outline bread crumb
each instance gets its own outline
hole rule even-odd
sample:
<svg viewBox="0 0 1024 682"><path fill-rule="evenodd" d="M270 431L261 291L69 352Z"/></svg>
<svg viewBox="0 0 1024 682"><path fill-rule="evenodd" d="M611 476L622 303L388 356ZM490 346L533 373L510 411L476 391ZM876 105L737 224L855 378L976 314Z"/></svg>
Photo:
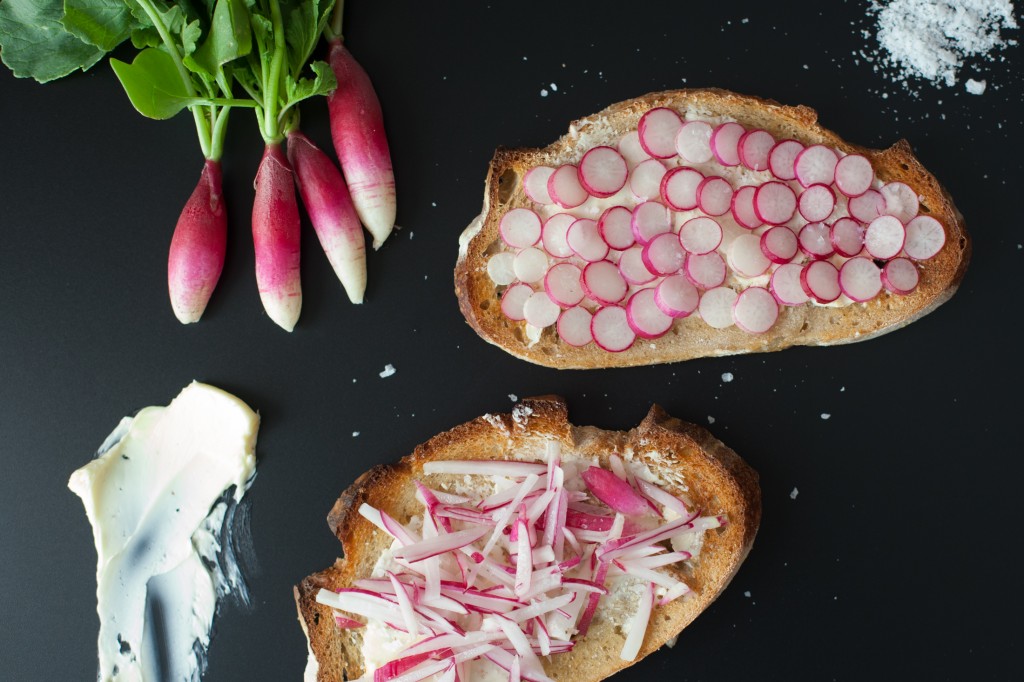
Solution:
<svg viewBox="0 0 1024 682"><path fill-rule="evenodd" d="M513 402L517 402L518 401L518 397L517 395L513 393L509 393L508 395L509 399Z"/></svg>
<svg viewBox="0 0 1024 682"><path fill-rule="evenodd" d="M396 370L394 366L390 363L385 365L385 367L383 371L378 374L382 378L386 378L391 376L395 374Z"/></svg>
<svg viewBox="0 0 1024 682"><path fill-rule="evenodd" d="M799 492L797 487L794 487L789 496L793 500L797 499Z"/></svg>
<svg viewBox="0 0 1024 682"><path fill-rule="evenodd" d="M353 431L352 433L352 437L358 437L360 434L360 432L358 431Z"/></svg>
<svg viewBox="0 0 1024 682"><path fill-rule="evenodd" d="M965 88L968 93L974 95L980 95L985 92L987 85L985 80L968 79L965 84Z"/></svg>
<svg viewBox="0 0 1024 682"><path fill-rule="evenodd" d="M734 375L730 372L726 372L721 375L721 379L722 381L727 383L733 381L734 377Z"/></svg>
<svg viewBox="0 0 1024 682"><path fill-rule="evenodd" d="M820 418L823 420L827 420L831 417L831 413L821 413Z"/></svg>

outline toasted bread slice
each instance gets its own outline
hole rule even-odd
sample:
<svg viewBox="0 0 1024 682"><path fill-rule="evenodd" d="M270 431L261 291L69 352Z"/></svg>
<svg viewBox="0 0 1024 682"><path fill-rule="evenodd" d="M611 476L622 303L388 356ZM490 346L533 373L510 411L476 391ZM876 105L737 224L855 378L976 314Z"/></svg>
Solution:
<svg viewBox="0 0 1024 682"><path fill-rule="evenodd" d="M965 272L970 257L970 242L960 214L946 191L915 157L907 141L901 140L887 150L872 150L851 144L818 125L816 112L804 106L788 107L775 102L716 89L690 89L654 93L613 105L596 114L572 123L567 134L544 149L498 149L487 173L483 211L462 234L454 285L464 318L481 337L517 357L561 370L658 364L702 357L777 350L796 345L834 345L870 339L903 326L934 310L953 295ZM510 209L535 206L523 190L523 175L532 167L578 164L584 152L597 145L615 145L624 134L637 129L640 117L653 107L665 107L718 122L735 120L747 129L762 128L779 140L793 138L807 146L820 143L846 154L861 154L869 159L880 182L906 182L920 197L920 213L937 218L946 231L945 245L936 257L918 264L920 284L910 295L894 295L885 290L868 302L835 307L810 303L792 307L780 306L778 319L766 333L752 334L733 326L721 330L710 326L696 314L675 321L668 333L654 340L639 339L624 352L608 352L593 342L577 348L561 340L553 324L539 333L522 322L509 320L501 311L501 294L505 287L496 286L487 273L488 258L504 247L499 231L500 218Z"/></svg>
<svg viewBox="0 0 1024 682"><path fill-rule="evenodd" d="M705 534L703 547L697 557L681 566L680 577L694 590L691 595L656 608L636 661L664 645L699 615L727 586L751 548L760 521L761 503L757 474L742 459L703 428L674 419L655 405L639 426L626 433L570 425L564 399L549 396L522 400L510 414L486 415L434 437L396 464L378 466L367 472L342 494L328 516L329 526L341 542L345 556L328 569L305 578L295 590L300 623L307 636L310 656L305 679L337 682L356 679L364 674L361 629L339 630L329 609L315 601L320 588L337 590L371 574L380 554L390 547L393 540L357 512L363 502L382 510L404 523L423 509L414 496L413 479L435 486L444 484L438 475L423 475L423 464L436 460L483 459L543 459L547 441L559 442L564 456L595 458L607 468L611 453L647 466L653 474L668 482L666 489L677 494L683 493L705 513L727 515L728 524ZM552 679L579 682L600 680L631 664L618 658L626 637L609 619L595 618L589 631L570 652L543 659L546 672Z"/></svg>

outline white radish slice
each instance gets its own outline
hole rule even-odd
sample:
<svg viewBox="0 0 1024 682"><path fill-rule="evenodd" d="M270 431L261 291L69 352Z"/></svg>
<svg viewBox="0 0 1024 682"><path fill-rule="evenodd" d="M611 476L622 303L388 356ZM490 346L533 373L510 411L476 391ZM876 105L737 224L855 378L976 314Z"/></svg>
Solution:
<svg viewBox="0 0 1024 682"><path fill-rule="evenodd" d="M903 248L906 238L906 231L903 224L896 216L885 215L877 218L868 225L865 235L864 245L869 254L875 258L886 260L899 254Z"/></svg>
<svg viewBox="0 0 1024 682"><path fill-rule="evenodd" d="M567 233L567 243L571 250L584 260L590 262L603 260L608 255L609 247L602 238L596 221L584 218L576 220L570 227Z"/></svg>
<svg viewBox="0 0 1024 682"><path fill-rule="evenodd" d="M713 157L710 145L710 139L714 130L709 123L702 121L690 121L683 124L677 134L675 141L675 148L680 157L690 163L704 163L710 161Z"/></svg>
<svg viewBox="0 0 1024 682"><path fill-rule="evenodd" d="M796 234L786 226L775 226L765 231L760 238L760 247L762 252L772 263L783 264L790 262L796 255L799 249L799 244Z"/></svg>
<svg viewBox="0 0 1024 682"><path fill-rule="evenodd" d="M720 246L723 238L723 231L719 223L713 219L705 216L700 216L686 221L680 228L678 239L683 249L692 254L701 255L713 252Z"/></svg>
<svg viewBox="0 0 1024 682"><path fill-rule="evenodd" d="M904 246L907 255L914 260L929 260L938 254L944 246L946 239L944 228L938 220L930 216L920 216L913 218L906 226L906 242Z"/></svg>
<svg viewBox="0 0 1024 682"><path fill-rule="evenodd" d="M729 246L728 255L728 260L730 267L743 277L756 277L765 273L772 263L761 250L761 237L750 232L736 237Z"/></svg>
<svg viewBox="0 0 1024 682"><path fill-rule="evenodd" d="M735 324L745 332L758 334L766 332L773 327L778 317L779 311L778 303L770 292L764 287L748 287L740 293L733 304L732 313Z"/></svg>
<svg viewBox="0 0 1024 682"><path fill-rule="evenodd" d="M561 307L568 308L575 306L583 300L584 294L581 282L582 272L579 267L571 263L556 263L550 268L544 278L544 288L550 298Z"/></svg>
<svg viewBox="0 0 1024 682"><path fill-rule="evenodd" d="M555 169L545 166L537 166L527 171L523 177L523 188L528 198L537 203L547 205L553 203L547 188L548 182Z"/></svg>
<svg viewBox="0 0 1024 682"><path fill-rule="evenodd" d="M727 270L725 262L721 255L714 251L703 255L688 255L684 264L684 274L695 286L707 290L718 287L724 283L727 274Z"/></svg>
<svg viewBox="0 0 1024 682"><path fill-rule="evenodd" d="M635 129L620 138L618 145L618 150L625 160L630 169L631 169L641 162L651 158L649 154L640 146L639 134Z"/></svg>
<svg viewBox="0 0 1024 682"><path fill-rule="evenodd" d="M532 247L521 250L515 257L513 263L514 272L516 276L521 282L532 283L540 281L544 276L548 267L548 263L547 256L544 251Z"/></svg>
<svg viewBox="0 0 1024 682"><path fill-rule="evenodd" d="M830 229L830 240L837 254L846 257L855 257L863 250L865 227L860 223L852 218L844 217L835 221Z"/></svg>
<svg viewBox="0 0 1024 682"><path fill-rule="evenodd" d="M566 209L572 209L582 204L589 196L587 190L580 184L577 167L570 164L565 164L556 169L549 178L547 186L548 194L554 203Z"/></svg>
<svg viewBox="0 0 1024 682"><path fill-rule="evenodd" d="M815 184L831 185L835 179L835 169L838 163L838 156L834 150L823 145L813 145L803 150L795 159L794 168L796 178L803 187L808 187Z"/></svg>
<svg viewBox="0 0 1024 682"><path fill-rule="evenodd" d="M654 158L669 158L676 155L675 138L683 124L679 115L674 110L662 107L650 109L641 117L638 124L639 141L643 149Z"/></svg>
<svg viewBox="0 0 1024 682"><path fill-rule="evenodd" d="M901 223L907 224L918 213L919 207L919 199L917 194L910 186L900 182L892 182L883 186L880 191L885 203L884 214L893 216L899 219Z"/></svg>
<svg viewBox="0 0 1024 682"><path fill-rule="evenodd" d="M561 311L560 306L551 299L546 292L541 291L533 293L524 305L524 316L527 323L539 328L545 328L555 323L557 320Z"/></svg>
<svg viewBox="0 0 1024 682"><path fill-rule="evenodd" d="M918 285L920 276L918 268L914 262L907 258L899 257L888 261L883 268L881 274L881 280L886 289L896 294L907 295L914 291Z"/></svg>
<svg viewBox="0 0 1024 682"><path fill-rule="evenodd" d="M696 287L683 275L672 275L662 280L656 287L654 299L655 303L665 314L675 318L680 318L688 316L697 308L699 301L699 293Z"/></svg>
<svg viewBox="0 0 1024 682"><path fill-rule="evenodd" d="M801 191L798 202L798 209L802 217L809 222L818 222L827 220L832 214L836 204L836 195L829 186L822 184L814 184Z"/></svg>
<svg viewBox="0 0 1024 682"><path fill-rule="evenodd" d="M701 297L698 308L701 318L710 326L717 329L723 329L734 325L732 307L739 295L731 288L720 286L705 292Z"/></svg>
<svg viewBox="0 0 1024 682"><path fill-rule="evenodd" d="M710 139L710 147L716 159L724 166L737 166L740 162L738 147L739 140L745 132L743 126L735 122L726 122L715 128Z"/></svg>
<svg viewBox="0 0 1024 682"><path fill-rule="evenodd" d="M733 195L731 207L732 214L736 222L742 227L749 229L755 229L763 225L763 221L758 218L754 208L754 200L758 187L751 185L740 187Z"/></svg>
<svg viewBox="0 0 1024 682"><path fill-rule="evenodd" d="M649 241L643 248L641 255L643 262L649 270L657 275L664 276L678 272L682 268L685 258L685 253L676 234L670 232L658 235Z"/></svg>
<svg viewBox="0 0 1024 682"><path fill-rule="evenodd" d="M628 175L627 163L621 154L612 147L604 146L597 146L585 153L580 162L578 170L580 183L593 197L605 198L614 195L624 186Z"/></svg>
<svg viewBox="0 0 1024 682"><path fill-rule="evenodd" d="M700 209L705 213L712 216L721 216L730 210L733 193L732 187L727 180L718 176L710 176L702 180L697 189L697 198Z"/></svg>
<svg viewBox="0 0 1024 682"><path fill-rule="evenodd" d="M655 279L656 275L649 270L643 261L642 254L642 247L637 246L622 252L618 262L618 268L621 274L626 281L631 284L638 285L649 283Z"/></svg>
<svg viewBox="0 0 1024 682"><path fill-rule="evenodd" d="M807 224L799 231L798 238L800 249L807 255L815 259L824 259L833 255L835 251L831 241L830 227L826 223L816 222Z"/></svg>
<svg viewBox="0 0 1024 682"><path fill-rule="evenodd" d="M864 194L849 199L848 204L848 210L851 216L862 223L869 223L876 218L885 213L885 199L879 191L872 189L868 189Z"/></svg>
<svg viewBox="0 0 1024 682"><path fill-rule="evenodd" d="M488 274L493 283L500 286L504 286L510 284L515 281L516 277L513 266L515 255L509 252L501 252L494 255L488 260L487 267Z"/></svg>
<svg viewBox="0 0 1024 682"><path fill-rule="evenodd" d="M637 205L632 212L631 226L636 242L642 245L646 244L657 235L669 232L673 229L669 210L663 205L655 201L649 201Z"/></svg>
<svg viewBox="0 0 1024 682"><path fill-rule="evenodd" d="M765 130L755 129L746 132L740 139L738 145L738 152L741 163L750 170L763 171L768 169L769 156L776 143L774 137Z"/></svg>
<svg viewBox="0 0 1024 682"><path fill-rule="evenodd" d="M835 185L845 195L849 197L856 197L861 195L869 189L874 180L874 172L870 162L866 157L858 154L851 154L841 158L835 167Z"/></svg>
<svg viewBox="0 0 1024 682"><path fill-rule="evenodd" d="M544 224L542 230L542 243L545 250L552 256L559 258L566 258L572 256L573 252L567 241L567 234L570 227L578 219L570 213L557 213L549 218Z"/></svg>
<svg viewBox="0 0 1024 682"><path fill-rule="evenodd" d="M604 240L612 249L621 250L629 249L635 242L635 237L632 230L632 211L624 206L613 206L604 211L598 221L599 232Z"/></svg>
<svg viewBox="0 0 1024 682"><path fill-rule="evenodd" d="M593 340L591 329L592 314L584 308L577 306L564 311L559 318L557 324L557 331L561 339L570 346L579 347L585 346Z"/></svg>
<svg viewBox="0 0 1024 682"><path fill-rule="evenodd" d="M769 168L773 176L780 180L792 180L796 178L795 169L795 160L804 149L804 145L797 141L789 139L778 142L769 153Z"/></svg>
<svg viewBox="0 0 1024 682"><path fill-rule="evenodd" d="M673 318L661 310L655 302L655 289L640 289L630 297L626 305L627 321L632 330L641 338L654 339L664 335L671 327L673 323Z"/></svg>
<svg viewBox="0 0 1024 682"><path fill-rule="evenodd" d="M686 167L678 167L670 170L663 176L660 188L660 195L667 205L676 211L684 211L693 209L698 206L698 188L704 179L704 175L694 169Z"/></svg>
<svg viewBox="0 0 1024 682"><path fill-rule="evenodd" d="M654 199L660 196L661 182L666 170L662 162L656 159L647 159L634 167L630 174L629 183L631 192L640 201Z"/></svg>
<svg viewBox="0 0 1024 682"><path fill-rule="evenodd" d="M625 309L619 306L610 306L599 309L593 316L591 323L591 332L594 342L603 349L610 352L621 352L631 347L635 340L636 335L629 325Z"/></svg>
<svg viewBox="0 0 1024 682"><path fill-rule="evenodd" d="M501 219L499 226L499 231L503 240L508 245L514 248L523 248L533 246L541 237L541 219L534 211L524 208L516 208L507 212Z"/></svg>
<svg viewBox="0 0 1024 682"><path fill-rule="evenodd" d="M879 268L871 259L863 257L855 257L845 262L840 269L839 278L840 288L845 295L855 302L863 302L871 299L878 295L882 288L881 273Z"/></svg>
<svg viewBox="0 0 1024 682"><path fill-rule="evenodd" d="M534 293L534 289L529 285L520 283L511 286L504 292L501 302L501 309L504 315L509 319L515 321L520 321L525 319L524 308L526 302Z"/></svg>
<svg viewBox="0 0 1024 682"><path fill-rule="evenodd" d="M603 305L613 305L621 301L627 295L628 285L617 266L609 261L599 261L587 265L583 270L581 282L584 291L589 298Z"/></svg>
<svg viewBox="0 0 1024 682"><path fill-rule="evenodd" d="M839 271L831 262L824 260L818 260L810 263L803 268L800 278L801 285L809 297L820 303L830 303L838 299L842 292L839 281Z"/></svg>
<svg viewBox="0 0 1024 682"><path fill-rule="evenodd" d="M809 296L801 284L801 274L804 268L801 264L790 263L779 266L772 274L769 285L770 290L778 302L783 305L794 306L802 305L809 300Z"/></svg>
<svg viewBox="0 0 1024 682"><path fill-rule="evenodd" d="M788 185L781 182L770 181L757 188L754 198L754 211L758 219L765 223L775 225L782 224L790 220L796 212L797 206L797 198L794 192Z"/></svg>

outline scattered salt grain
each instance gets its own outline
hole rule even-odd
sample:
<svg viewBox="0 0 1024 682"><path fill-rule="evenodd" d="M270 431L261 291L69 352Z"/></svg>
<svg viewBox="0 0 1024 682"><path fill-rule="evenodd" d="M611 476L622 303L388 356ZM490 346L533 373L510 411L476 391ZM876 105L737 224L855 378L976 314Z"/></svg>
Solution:
<svg viewBox="0 0 1024 682"><path fill-rule="evenodd" d="M707 419L709 424L714 424L716 420L715 419L713 416L708 415Z"/></svg>
<svg viewBox="0 0 1024 682"><path fill-rule="evenodd" d="M827 420L831 417L831 413L821 413L820 418L823 420Z"/></svg>
<svg viewBox="0 0 1024 682"><path fill-rule="evenodd" d="M519 397L515 394L511 393L507 395L512 402L517 402Z"/></svg>
<svg viewBox="0 0 1024 682"><path fill-rule="evenodd" d="M540 96L543 97L547 97L549 93L547 89L543 87L540 91Z"/></svg>
<svg viewBox="0 0 1024 682"><path fill-rule="evenodd" d="M749 598L752 596L750 591L746 591L743 593L745 597Z"/></svg>
<svg viewBox="0 0 1024 682"><path fill-rule="evenodd" d="M550 86L551 91L555 92L559 91L558 90L557 84L553 83L550 83L549 88Z"/></svg>
<svg viewBox="0 0 1024 682"><path fill-rule="evenodd" d="M789 496L793 500L797 499L797 497L799 493L798 488L794 487Z"/></svg>
<svg viewBox="0 0 1024 682"><path fill-rule="evenodd" d="M721 374L721 379L722 381L727 383L733 381L734 377L733 373L728 372Z"/></svg>
<svg viewBox="0 0 1024 682"><path fill-rule="evenodd" d="M968 93L974 95L980 95L984 93L988 83L984 80L968 79L965 84L965 88Z"/></svg>
<svg viewBox="0 0 1024 682"><path fill-rule="evenodd" d="M749 18L743 18L740 23L742 24L746 24L749 23Z"/></svg>
<svg viewBox="0 0 1024 682"><path fill-rule="evenodd" d="M353 432L352 433L352 437L357 437L361 434L360 433L359 431L355 431Z"/></svg>
<svg viewBox="0 0 1024 682"><path fill-rule="evenodd" d="M395 375L396 371L395 367L391 364L386 364L386 365L383 371L378 374L382 378L386 378Z"/></svg>

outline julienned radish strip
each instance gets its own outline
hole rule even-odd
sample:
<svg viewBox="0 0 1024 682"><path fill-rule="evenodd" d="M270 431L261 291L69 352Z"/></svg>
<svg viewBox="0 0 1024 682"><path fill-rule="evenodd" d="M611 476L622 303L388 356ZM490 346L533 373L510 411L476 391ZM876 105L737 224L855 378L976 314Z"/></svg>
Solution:
<svg viewBox="0 0 1024 682"><path fill-rule="evenodd" d="M267 143L256 178L252 223L256 277L261 300L268 315L274 322L287 331L292 331L299 317L302 300L300 276L300 221L292 169L278 142Z"/></svg>

